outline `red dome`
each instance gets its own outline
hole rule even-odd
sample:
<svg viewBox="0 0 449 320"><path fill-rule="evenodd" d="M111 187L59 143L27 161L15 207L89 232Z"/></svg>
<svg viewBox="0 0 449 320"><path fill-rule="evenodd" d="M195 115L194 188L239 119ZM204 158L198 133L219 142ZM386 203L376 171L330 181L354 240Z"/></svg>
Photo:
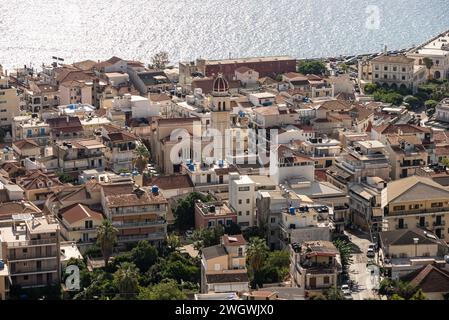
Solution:
<svg viewBox="0 0 449 320"><path fill-rule="evenodd" d="M217 78L215 78L213 85L213 91L218 93L220 92L224 92L222 93L228 92L229 88L229 85L225 78L224 79L222 73L218 74Z"/></svg>

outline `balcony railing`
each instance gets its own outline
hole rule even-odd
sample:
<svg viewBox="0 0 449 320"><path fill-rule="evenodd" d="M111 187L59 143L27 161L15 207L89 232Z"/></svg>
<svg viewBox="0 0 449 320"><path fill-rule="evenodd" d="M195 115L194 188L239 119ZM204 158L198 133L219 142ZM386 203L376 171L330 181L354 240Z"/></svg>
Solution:
<svg viewBox="0 0 449 320"><path fill-rule="evenodd" d="M165 239L166 235L166 233L162 232L156 232L158 233L154 233L142 235L132 235L122 236L118 236L118 242L123 241L121 242L130 241L149 240L160 240Z"/></svg>
<svg viewBox="0 0 449 320"><path fill-rule="evenodd" d="M400 215L415 214L433 213L444 212L449 212L449 208L445 207L434 207L436 208L424 209L412 209L402 210L390 211L388 214L388 216Z"/></svg>
<svg viewBox="0 0 449 320"><path fill-rule="evenodd" d="M439 222L433 222L433 225L434 227L438 227L442 226L441 227L445 226L445 221L443 220Z"/></svg>
<svg viewBox="0 0 449 320"><path fill-rule="evenodd" d="M11 268L11 270L10 270L12 275L23 275L40 273L57 272L58 272L58 266L49 266L51 267L31 268L22 268L19 270L15 270L15 268Z"/></svg>
<svg viewBox="0 0 449 320"><path fill-rule="evenodd" d="M28 240L20 241L8 242L8 246L9 248L20 247L39 246L48 245L56 245L58 240L56 239L58 238L48 238L50 239L34 240Z"/></svg>
<svg viewBox="0 0 449 320"><path fill-rule="evenodd" d="M118 223L113 223L114 226L118 228L126 228L139 227L152 226L159 225L163 225L167 223L166 220L157 220L155 221L140 222L126 223L122 224Z"/></svg>

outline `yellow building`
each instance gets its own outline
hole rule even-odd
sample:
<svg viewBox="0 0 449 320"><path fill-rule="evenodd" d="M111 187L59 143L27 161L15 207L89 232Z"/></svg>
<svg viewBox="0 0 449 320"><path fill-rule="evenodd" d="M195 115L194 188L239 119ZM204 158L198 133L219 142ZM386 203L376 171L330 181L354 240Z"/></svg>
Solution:
<svg viewBox="0 0 449 320"><path fill-rule="evenodd" d="M438 238L443 239L447 242L449 241L449 226L445 223L449 221L449 189L440 185L430 178L418 176L413 176L392 182L387 185L387 195L388 203L384 211L384 226L388 231L402 229L425 228L435 233Z"/></svg>
<svg viewBox="0 0 449 320"><path fill-rule="evenodd" d="M6 77L0 77L0 127L6 128L11 131L11 128L13 117L20 115L20 109L19 105L21 100L17 94L17 90L9 84L9 79Z"/></svg>

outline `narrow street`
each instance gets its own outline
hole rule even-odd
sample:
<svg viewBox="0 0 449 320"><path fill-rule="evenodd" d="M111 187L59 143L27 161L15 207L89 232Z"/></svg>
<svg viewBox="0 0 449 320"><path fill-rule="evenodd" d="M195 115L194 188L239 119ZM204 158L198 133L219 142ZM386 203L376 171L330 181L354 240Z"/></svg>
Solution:
<svg viewBox="0 0 449 320"><path fill-rule="evenodd" d="M356 252L353 256L353 262L350 267L349 274L350 279L357 284L357 289L353 289L352 295L354 300L360 300L378 298L373 289L377 288L379 282L379 278L377 270L372 274L371 269L367 267L368 258L367 258L366 254L368 247L371 242L369 239L368 235L357 231L349 230L344 232L350 237L351 241L354 245Z"/></svg>

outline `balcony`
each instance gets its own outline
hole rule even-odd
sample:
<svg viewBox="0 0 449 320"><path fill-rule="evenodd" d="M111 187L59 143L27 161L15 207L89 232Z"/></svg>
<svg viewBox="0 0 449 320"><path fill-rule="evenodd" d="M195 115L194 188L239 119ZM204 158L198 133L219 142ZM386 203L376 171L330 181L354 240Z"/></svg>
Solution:
<svg viewBox="0 0 449 320"><path fill-rule="evenodd" d="M19 270L15 270L12 265L10 271L12 276L19 276L38 274L50 273L54 273L58 272L58 266L53 266L37 268L22 268Z"/></svg>
<svg viewBox="0 0 449 320"><path fill-rule="evenodd" d="M396 223L395 228L396 230L401 229L408 229L408 225L407 224L403 224L401 228L398 223L397 225Z"/></svg>
<svg viewBox="0 0 449 320"><path fill-rule="evenodd" d="M156 221L140 222L126 223L122 224L118 223L113 223L114 226L118 228L132 228L150 226L159 226L163 225L167 223L166 220L154 220Z"/></svg>
<svg viewBox="0 0 449 320"><path fill-rule="evenodd" d="M392 211L388 213L388 216L402 215L419 214L423 214L427 213L429 214L441 212L449 212L449 208L445 207L440 207L442 208L434 207L436 208L426 209L414 209L402 210Z"/></svg>
<svg viewBox="0 0 449 320"><path fill-rule="evenodd" d="M57 254L55 251L54 253L46 254L34 254L30 255L26 254L17 255L13 254L8 257L8 261L12 263L13 262L29 261L36 260L50 260L55 259L57 258Z"/></svg>
<svg viewBox="0 0 449 320"><path fill-rule="evenodd" d="M134 242L142 240L162 240L166 238L166 233L162 232L158 232L154 233L141 235L134 235L118 236L118 241L121 242Z"/></svg>
<svg viewBox="0 0 449 320"><path fill-rule="evenodd" d="M419 228L422 228L429 227L429 222L425 222L425 224L422 224L418 223L415 225Z"/></svg>
<svg viewBox="0 0 449 320"><path fill-rule="evenodd" d="M58 241L58 240L55 236L55 238L44 239L40 240L30 240L20 241L8 242L8 248L25 247L37 246L41 246L56 245Z"/></svg>
<svg viewBox="0 0 449 320"><path fill-rule="evenodd" d="M163 215L167 212L166 211L165 209L158 209L156 208L152 209L148 208L148 209L139 210L139 209L128 210L112 211L112 215L114 216L118 216L137 215L141 215L152 214Z"/></svg>
<svg viewBox="0 0 449 320"><path fill-rule="evenodd" d="M443 220L439 222L434 221L436 222L433 222L433 226L436 227L444 227L445 225L445 221Z"/></svg>

